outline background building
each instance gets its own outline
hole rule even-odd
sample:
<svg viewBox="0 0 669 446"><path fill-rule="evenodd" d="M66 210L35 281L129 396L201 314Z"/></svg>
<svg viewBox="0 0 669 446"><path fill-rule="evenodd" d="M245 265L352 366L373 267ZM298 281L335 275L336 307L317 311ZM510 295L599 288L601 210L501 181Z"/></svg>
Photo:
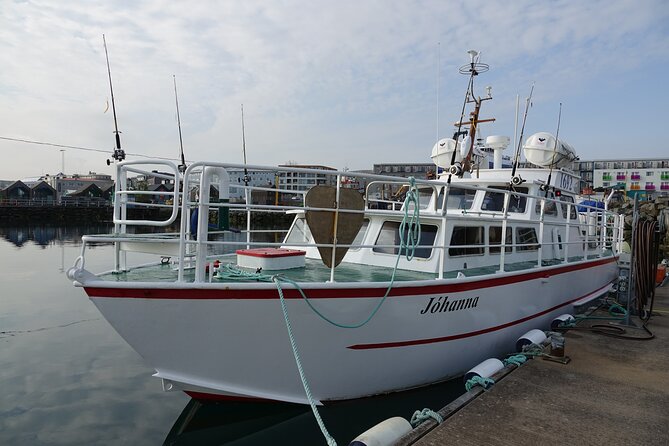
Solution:
<svg viewBox="0 0 669 446"><path fill-rule="evenodd" d="M581 190L616 187L626 191L629 196L638 193L643 193L649 196L669 195L669 158L653 158L651 159L623 159L585 160L580 160L574 163L573 169L581 178Z"/></svg>
<svg viewBox="0 0 669 446"><path fill-rule="evenodd" d="M62 173L52 176L48 174L41 178L56 190L57 198L58 202L65 196L83 191L90 185L95 184L101 190L106 190L115 184L110 175L104 174L98 174L94 172L90 172L87 174L74 174L69 176Z"/></svg>
<svg viewBox="0 0 669 446"><path fill-rule="evenodd" d="M373 173L376 174L390 176L407 177L411 176L422 179L428 178L428 174L435 174L437 167L434 163L430 162L431 163L391 163L373 164Z"/></svg>
<svg viewBox="0 0 669 446"><path fill-rule="evenodd" d="M314 172L278 172L278 181L279 189L301 191L307 190L316 185L333 185L331 178L322 173ZM330 167L319 165L303 165L296 164L292 165L283 165L279 167L286 167L307 169L335 171L336 169Z"/></svg>

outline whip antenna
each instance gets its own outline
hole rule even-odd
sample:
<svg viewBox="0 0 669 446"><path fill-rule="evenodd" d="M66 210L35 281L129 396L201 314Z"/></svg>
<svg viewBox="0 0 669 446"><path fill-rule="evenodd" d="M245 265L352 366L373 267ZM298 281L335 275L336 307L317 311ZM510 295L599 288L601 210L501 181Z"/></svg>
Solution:
<svg viewBox="0 0 669 446"><path fill-rule="evenodd" d="M173 75L174 88L175 96L175 100L178 126L180 147L180 155L181 163L178 167L179 171L183 174L185 171L187 166L186 165L184 151L183 147L182 134L179 109L178 100L177 88L176 79L175 75Z"/></svg>
<svg viewBox="0 0 669 446"><path fill-rule="evenodd" d="M112 108L114 121L115 131L114 130L116 146L112 158L116 161L123 161L125 158L125 153L121 147L120 137L120 133L118 129L117 116L115 106L111 73L109 60L107 47L104 33L102 36L106 59L111 97ZM107 164L109 165L111 161L107 160Z"/></svg>

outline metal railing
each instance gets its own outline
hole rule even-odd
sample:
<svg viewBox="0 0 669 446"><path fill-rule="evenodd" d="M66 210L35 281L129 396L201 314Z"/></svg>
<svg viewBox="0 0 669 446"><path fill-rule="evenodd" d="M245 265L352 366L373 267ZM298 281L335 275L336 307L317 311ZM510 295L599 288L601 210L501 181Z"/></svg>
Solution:
<svg viewBox="0 0 669 446"><path fill-rule="evenodd" d="M278 247L287 245L282 241L253 241L253 235L274 229L254 229L252 223L255 214L290 213L301 214L306 211L340 212L338 201L330 208L305 208L305 191L230 184L226 169L244 168L277 172L289 171L332 176L336 189L342 189L342 176L363 178L370 181L364 195L366 206L364 210L346 210L347 213L360 213L390 221L400 221L404 213L401 202L386 199L387 209L373 209L369 205L380 198L372 195L375 187L398 189L408 184L394 177L302 168L250 166L222 163L194 163L180 176L176 164L165 161L136 161L119 163L114 216L116 236L88 237L85 241L114 241L116 248L115 270L127 269L122 243L131 242L178 245L177 279L183 282L185 268L195 267L195 282L206 281L205 268L210 250L219 247ZM421 259L423 265L430 263L437 278L443 278L453 257L449 252L452 248L481 250L481 255L488 256L500 271L506 271L509 256L513 255L513 261L532 258L538 267L549 261L567 263L605 256L620 251L624 222L622 217L597 207L574 203L555 198L528 194L511 190L416 179L417 188L425 193L431 191L430 206L421 205L420 218L424 224L435 225L439 228L432 244L420 244L416 248L430 248L430 258ZM150 203L140 203L127 200L131 196L144 196L154 192L129 190L120 183L127 182L127 172L152 173L139 167L143 164L161 164L170 168L175 175L177 192L181 178L181 192L172 193L171 216L163 221L127 219L127 208L131 205L157 206ZM337 248L402 250L399 244L382 244L372 241L346 244L340 243L335 239L333 243L291 242L289 246L299 248ZM481 243L463 245L446 239L450 234L447 229L456 222L460 225L484 225ZM245 239L226 240L225 235L236 231L228 225L210 227L210 211L221 216L227 213L244 215L247 227L241 231ZM180 232L175 234L126 234L126 225L166 226L177 220L180 212ZM512 235L512 243L507 242L507 229L522 227L534 227L538 232L534 241L519 243L516 234ZM504 194L502 210L482 210L481 205L485 192ZM450 206L449 197L455 190L468 192L473 201L469 210ZM234 187L244 190L244 202L231 204L227 190ZM525 212L510 212L511 199L517 200L524 198ZM500 241L491 242L488 229L493 225L501 225ZM265 193L263 203L254 202L254 191ZM218 198L210 196L212 183L218 187ZM280 194L299 198L295 200L278 200ZM546 212L549 204L556 209L556 216ZM401 260L400 268L413 268L408 262ZM331 266L330 280L334 280L336 267ZM222 235L224 239L210 240L211 235ZM168 195L162 191L154 194Z"/></svg>

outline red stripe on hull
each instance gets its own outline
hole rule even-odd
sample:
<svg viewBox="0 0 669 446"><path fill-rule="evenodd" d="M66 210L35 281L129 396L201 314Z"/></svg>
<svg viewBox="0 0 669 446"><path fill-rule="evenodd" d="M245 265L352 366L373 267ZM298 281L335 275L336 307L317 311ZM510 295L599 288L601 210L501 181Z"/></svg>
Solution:
<svg viewBox="0 0 669 446"><path fill-rule="evenodd" d="M127 288L114 287L111 281L109 287L83 287L90 298L130 298L153 299L183 299L204 300L241 299L245 300L276 299L278 295L275 286L264 289L224 289L202 288ZM404 287L396 282L388 297L412 296L424 294L440 294L460 292L500 286L563 274L569 272L587 269L611 263L616 261L616 256L580 264L572 264L502 277L497 277L467 282L436 285L417 286L413 285ZM369 298L382 297L386 291L386 286L372 288L336 288L304 289L309 299L328 298ZM286 287L283 290L285 299L302 299L298 290Z"/></svg>
<svg viewBox="0 0 669 446"><path fill-rule="evenodd" d="M206 401L247 402L251 403L264 402L277 402L274 400L260 398L239 396L235 396L219 394L207 393L192 391L184 391L187 395L194 399L202 401Z"/></svg>
<svg viewBox="0 0 669 446"><path fill-rule="evenodd" d="M573 303L590 295L596 292L596 290L540 312L517 320L500 325L480 330L448 336L407 341L367 344L358 344L349 346L346 348L357 350L377 349L429 344L434 343L444 342L476 336L504 329L536 318Z"/></svg>

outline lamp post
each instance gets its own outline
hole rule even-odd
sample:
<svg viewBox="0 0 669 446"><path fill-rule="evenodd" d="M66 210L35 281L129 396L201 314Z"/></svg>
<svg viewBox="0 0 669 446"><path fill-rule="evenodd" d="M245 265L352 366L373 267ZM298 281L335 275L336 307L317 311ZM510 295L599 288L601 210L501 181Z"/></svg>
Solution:
<svg viewBox="0 0 669 446"><path fill-rule="evenodd" d="M61 155L61 173L65 174L65 149L60 149Z"/></svg>

